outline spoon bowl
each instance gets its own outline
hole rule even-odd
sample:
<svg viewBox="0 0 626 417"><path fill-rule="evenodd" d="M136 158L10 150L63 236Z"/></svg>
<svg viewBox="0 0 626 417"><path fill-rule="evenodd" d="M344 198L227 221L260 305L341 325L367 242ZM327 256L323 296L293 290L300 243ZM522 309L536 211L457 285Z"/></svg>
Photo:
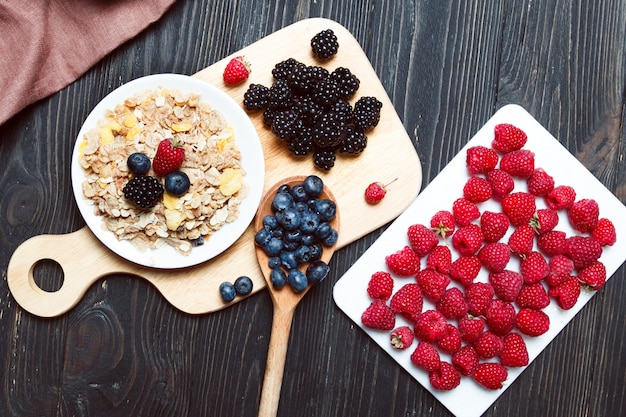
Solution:
<svg viewBox="0 0 626 417"><path fill-rule="evenodd" d="M272 299L274 311L266 368L259 409L259 417L275 417L277 412L291 324L296 307L313 284L309 284L303 291L297 292L292 289L288 283L280 289L274 288L270 275L271 269L268 264L269 257L261 247L256 244L255 249L257 258ZM303 183L305 176L295 176L284 179L272 186L262 198L254 223L255 232L263 228L263 218L267 215L273 215L272 202L279 188L285 184L292 186ZM321 260L327 264L331 259L335 246L330 247L324 246ZM318 198L336 201L330 190L324 184L324 189ZM332 228L339 231L339 210L333 219L329 222ZM307 265L303 265L298 268L304 273Z"/></svg>

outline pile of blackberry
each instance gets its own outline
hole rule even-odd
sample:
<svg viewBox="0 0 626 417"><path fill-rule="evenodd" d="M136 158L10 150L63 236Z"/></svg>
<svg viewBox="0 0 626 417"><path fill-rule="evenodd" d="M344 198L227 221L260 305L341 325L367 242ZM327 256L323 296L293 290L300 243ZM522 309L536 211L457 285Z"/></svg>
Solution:
<svg viewBox="0 0 626 417"><path fill-rule="evenodd" d="M365 133L378 124L382 103L374 97L360 97L352 107L349 100L354 96L361 82L348 68L339 67L331 72L321 66L307 65L292 58L276 63L272 71L274 83L269 87L259 84L251 84L244 95L243 104L248 111L263 111L263 119L266 126L286 144L291 153L297 156L313 155L314 164L320 169L328 171L334 166L337 153L356 155L362 152L367 145L367 137Z"/></svg>

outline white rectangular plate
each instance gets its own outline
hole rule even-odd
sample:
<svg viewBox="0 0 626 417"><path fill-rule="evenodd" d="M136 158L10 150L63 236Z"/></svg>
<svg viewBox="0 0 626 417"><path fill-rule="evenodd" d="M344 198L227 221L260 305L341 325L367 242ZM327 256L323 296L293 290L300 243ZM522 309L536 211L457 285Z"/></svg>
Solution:
<svg viewBox="0 0 626 417"><path fill-rule="evenodd" d="M462 196L462 189L468 176L465 161L467 148L478 145L491 146L495 124L510 123L522 128L528 134L528 141L524 148L535 152L535 166L542 168L554 177L556 185L570 185L577 191L577 199L594 198L600 206L600 217L610 218L615 225L618 239L615 245L604 248L601 260L605 265L609 279L626 259L626 223L620 220L626 217L626 207L606 188L565 148L524 109L516 105L508 105L499 110L420 194L412 204L400 215L334 286L334 298L337 305L404 369L457 417L477 417L483 414L526 368L509 368L509 376L502 390L493 391L484 389L468 377L462 377L461 383L456 389L446 392L434 390L430 385L427 373L410 363L410 356L416 345L404 351L399 351L392 348L389 341L389 332L378 331L365 328L361 323L361 315L371 302L366 291L369 278L374 271L386 270L384 258L408 244L406 232L410 225L418 223L428 225L433 214L442 209L450 210L455 199ZM536 338L525 337L531 363L592 297L595 293L584 289L577 303L571 310L561 310L554 301L544 310L550 317L551 323L550 330L545 334ZM559 212L560 221L556 229L564 231L569 235L575 234L564 212ZM499 204L489 201L478 205L482 210L501 210ZM516 180L516 191L526 189L525 182ZM407 282L407 278L396 279L395 290ZM481 271L477 281L487 281L487 272ZM398 316L396 326L408 323ZM537 207L542 209L542 199L538 198ZM433 307L425 300L424 309ZM442 358L449 361L449 357L442 354ZM510 262L507 267L513 269Z"/></svg>

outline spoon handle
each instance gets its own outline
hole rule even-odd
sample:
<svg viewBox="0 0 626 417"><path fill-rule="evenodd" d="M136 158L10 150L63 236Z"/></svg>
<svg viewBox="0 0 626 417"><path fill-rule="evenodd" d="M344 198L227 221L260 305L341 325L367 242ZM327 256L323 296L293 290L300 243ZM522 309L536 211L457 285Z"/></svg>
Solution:
<svg viewBox="0 0 626 417"><path fill-rule="evenodd" d="M284 370L287 350L291 325L295 309L284 309L278 308L275 304L266 367L260 402L258 417L275 417L277 413Z"/></svg>

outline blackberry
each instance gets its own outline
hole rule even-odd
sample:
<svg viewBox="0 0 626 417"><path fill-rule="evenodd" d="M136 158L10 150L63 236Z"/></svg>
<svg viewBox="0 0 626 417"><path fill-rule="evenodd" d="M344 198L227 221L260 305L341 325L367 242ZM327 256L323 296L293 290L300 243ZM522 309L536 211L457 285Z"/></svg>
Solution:
<svg viewBox="0 0 626 417"><path fill-rule="evenodd" d="M275 116L278 111L278 110L269 107L264 110L263 115L263 122L265 126L270 127L272 126L274 119Z"/></svg>
<svg viewBox="0 0 626 417"><path fill-rule="evenodd" d="M125 198L133 202L138 208L145 209L154 207L164 193L164 189L159 180L151 176L137 176L133 178L124 186L123 191Z"/></svg>
<svg viewBox="0 0 626 417"><path fill-rule="evenodd" d="M339 146L339 151L342 153L352 154L355 155L360 153L366 148L367 144L367 138L363 131L353 126L346 126L344 133L344 136Z"/></svg>
<svg viewBox="0 0 626 417"><path fill-rule="evenodd" d="M290 106L292 97L293 97L292 92L286 80L282 79L278 79L269 89L269 94L268 103L270 107L277 108L285 108Z"/></svg>
<svg viewBox="0 0 626 417"><path fill-rule="evenodd" d="M328 149L336 147L341 141L345 123L340 120L334 113L324 113L320 119L318 125L314 127L312 131L313 135L313 143L319 148L328 148Z"/></svg>
<svg viewBox="0 0 626 417"><path fill-rule="evenodd" d="M339 120L343 121L346 125L352 123L353 115L353 110L351 105L347 101L340 99L330 108L330 112L335 114Z"/></svg>
<svg viewBox="0 0 626 417"><path fill-rule="evenodd" d="M303 156L309 154L313 148L312 128L308 127L305 127L296 135L290 138L288 142L288 147L291 153L296 156Z"/></svg>
<svg viewBox="0 0 626 417"><path fill-rule="evenodd" d="M275 80L284 79L286 80L290 73L297 67L302 67L305 65L293 58L288 58L288 59L280 62L276 64L272 70L272 74Z"/></svg>
<svg viewBox="0 0 626 417"><path fill-rule="evenodd" d="M313 100L317 103L325 107L329 107L336 103L340 98L340 89L339 85L335 79L328 77L319 82L313 97Z"/></svg>
<svg viewBox="0 0 626 417"><path fill-rule="evenodd" d="M289 110L282 111L277 111L274 117L271 127L273 133L282 139L288 139L298 134L302 127L302 122L297 112Z"/></svg>
<svg viewBox="0 0 626 417"><path fill-rule="evenodd" d="M336 35L334 33L331 29L327 29L320 32L314 36L311 40L311 46L313 54L319 59L328 59L336 54L339 46Z"/></svg>
<svg viewBox="0 0 626 417"><path fill-rule="evenodd" d="M317 149L314 153L313 158L315 166L321 169L328 171L334 166L335 160L336 158L334 150L330 149Z"/></svg>
<svg viewBox="0 0 626 417"><path fill-rule="evenodd" d="M380 111L382 107L382 103L374 97L362 97L355 103L354 110L354 124L364 131L368 131L377 125L380 119Z"/></svg>
<svg viewBox="0 0 626 417"><path fill-rule="evenodd" d="M291 109L299 113L303 123L306 126L313 126L321 116L324 112L323 108L318 104L314 102L312 98L308 96L300 96L294 100L294 103Z"/></svg>
<svg viewBox="0 0 626 417"><path fill-rule="evenodd" d="M268 105L269 101L270 89L264 85L252 83L244 94L244 98L243 103L246 109L251 111L254 110L260 110L264 108Z"/></svg>
<svg viewBox="0 0 626 417"><path fill-rule="evenodd" d="M330 75L330 77L336 80L339 86L340 93L340 97L344 99L348 99L353 96L358 89L360 85L360 81L348 68L342 67L337 67Z"/></svg>

